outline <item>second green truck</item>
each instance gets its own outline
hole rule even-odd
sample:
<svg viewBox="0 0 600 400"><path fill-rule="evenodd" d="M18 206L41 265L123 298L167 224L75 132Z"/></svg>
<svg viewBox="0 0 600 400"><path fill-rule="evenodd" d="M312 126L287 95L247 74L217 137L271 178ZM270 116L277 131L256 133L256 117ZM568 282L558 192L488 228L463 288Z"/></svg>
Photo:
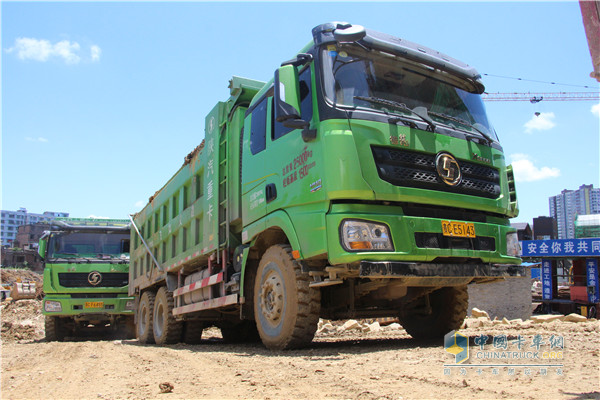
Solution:
<svg viewBox="0 0 600 400"><path fill-rule="evenodd" d="M45 293L42 312L45 316L45 337L47 341L63 340L67 337L78 336L86 331L99 332L108 327L120 336L130 338L135 336L134 315L134 298L128 296L130 231L128 220L81 218L57 218L52 223L51 229L42 236L39 243L39 253L44 261L44 271L43 288Z"/></svg>
<svg viewBox="0 0 600 400"><path fill-rule="evenodd" d="M485 90L476 70L435 50L355 25L333 22L314 27L310 43L277 70L269 83L234 77L230 82L230 99L218 103L206 117L204 141L185 158L185 164L132 219L129 294L136 297L136 333L142 343L198 342L205 326L218 325L227 341L261 340L269 349L301 348L312 340L320 317L327 319L397 317L413 337L438 337L460 326L467 312L467 284L521 275L517 235L508 222L518 211L512 167L506 165L501 145L486 115L480 94Z"/></svg>

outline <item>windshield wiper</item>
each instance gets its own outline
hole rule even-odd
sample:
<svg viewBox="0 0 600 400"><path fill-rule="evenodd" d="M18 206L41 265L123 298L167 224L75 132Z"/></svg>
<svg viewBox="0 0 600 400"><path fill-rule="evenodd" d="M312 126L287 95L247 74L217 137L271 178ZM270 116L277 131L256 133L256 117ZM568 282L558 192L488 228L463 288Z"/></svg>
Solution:
<svg viewBox="0 0 600 400"><path fill-rule="evenodd" d="M422 120L422 121L426 122L432 132L436 131L435 130L436 126L432 119L428 117L428 115L416 110L421 107L419 107L412 109L405 105L405 104L386 99L376 97L354 96L354 99L356 99L370 102L374 104L378 104L391 107L403 111L408 112L416 116Z"/></svg>
<svg viewBox="0 0 600 400"><path fill-rule="evenodd" d="M487 140L488 144L492 144L493 140L490 136L474 126L467 121L464 120L456 117L441 113L433 112L430 111L429 114L433 115L437 117L452 121L475 130L477 132L484 138Z"/></svg>
<svg viewBox="0 0 600 400"><path fill-rule="evenodd" d="M113 254L102 253L98 253L96 257L100 260L106 260L115 261L120 263L129 261L129 258L123 258L117 255Z"/></svg>
<svg viewBox="0 0 600 400"><path fill-rule="evenodd" d="M60 255L75 256L79 256L79 253L65 252L57 252L53 254Z"/></svg>
<svg viewBox="0 0 600 400"><path fill-rule="evenodd" d="M57 262L56 261L64 260L69 263L86 261L84 262L90 263L92 259L88 257L79 256L77 253L56 253L61 255L53 255L52 257L48 257L48 261L49 260ZM71 255L75 256L73 257L66 257L62 256L62 254Z"/></svg>

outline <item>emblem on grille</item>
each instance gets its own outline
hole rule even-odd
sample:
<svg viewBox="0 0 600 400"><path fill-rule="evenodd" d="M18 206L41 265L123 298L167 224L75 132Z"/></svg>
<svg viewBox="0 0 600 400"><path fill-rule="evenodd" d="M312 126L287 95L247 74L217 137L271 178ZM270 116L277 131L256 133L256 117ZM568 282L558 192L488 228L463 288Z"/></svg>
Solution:
<svg viewBox="0 0 600 400"><path fill-rule="evenodd" d="M461 181L462 176L459 164L453 156L447 153L439 153L436 158L435 165L436 163L436 169L438 174L443 181L445 183L450 186L454 186L458 185Z"/></svg>
<svg viewBox="0 0 600 400"><path fill-rule="evenodd" d="M102 275L97 271L93 271L88 274L88 281L92 286L96 286L101 283L102 279Z"/></svg>

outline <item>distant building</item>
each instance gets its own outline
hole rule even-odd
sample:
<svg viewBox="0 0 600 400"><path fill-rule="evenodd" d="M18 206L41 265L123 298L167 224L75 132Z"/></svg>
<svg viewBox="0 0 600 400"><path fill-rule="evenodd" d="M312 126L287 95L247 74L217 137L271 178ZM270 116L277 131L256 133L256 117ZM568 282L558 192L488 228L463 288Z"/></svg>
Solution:
<svg viewBox="0 0 600 400"><path fill-rule="evenodd" d="M574 223L577 215L592 214L600 214L600 189L594 189L592 185L581 185L578 190L563 190L559 195L550 197L549 202L550 216L556 219L559 239L564 239L575 238L575 227Z"/></svg>
<svg viewBox="0 0 600 400"><path fill-rule="evenodd" d="M540 216L533 219L533 232L534 240L558 239L558 235L557 224L555 218L546 216Z"/></svg>
<svg viewBox="0 0 600 400"><path fill-rule="evenodd" d="M533 240L533 232L529 223L511 223L512 227L517 229L518 239L519 241L528 240Z"/></svg>
<svg viewBox="0 0 600 400"><path fill-rule="evenodd" d="M16 239L19 226L29 224L31 225L39 223L50 223L54 218L61 217L68 217L70 213L62 212L51 212L47 211L42 214L28 213L26 208L21 208L17 211L1 210L0 238L2 246L14 246L14 242Z"/></svg>
<svg viewBox="0 0 600 400"><path fill-rule="evenodd" d="M44 232L50 230L51 225L47 224L38 223L36 224L28 224L19 226L16 238L13 243L13 247L21 248L27 250L33 250L38 248L38 243L40 238Z"/></svg>
<svg viewBox="0 0 600 400"><path fill-rule="evenodd" d="M39 272L43 271L43 262L36 250L10 249L2 249L0 263L1 268L27 268Z"/></svg>
<svg viewBox="0 0 600 400"><path fill-rule="evenodd" d="M600 237L600 214L594 214L590 215L579 215L575 222L575 238L596 238Z"/></svg>

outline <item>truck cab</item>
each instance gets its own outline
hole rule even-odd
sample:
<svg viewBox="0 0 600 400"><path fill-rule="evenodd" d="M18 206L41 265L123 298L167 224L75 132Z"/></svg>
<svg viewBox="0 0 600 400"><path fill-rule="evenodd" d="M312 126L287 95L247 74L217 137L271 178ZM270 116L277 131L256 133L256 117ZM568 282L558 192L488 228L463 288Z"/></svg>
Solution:
<svg viewBox="0 0 600 400"><path fill-rule="evenodd" d="M242 175L243 242L251 245L250 255L258 265L270 247L283 237L291 245L290 262L301 260L310 277L309 287L320 291L321 317L334 319L395 314L413 336L435 336L459 327L466 313L467 301L466 284L519 275L518 238L508 219L519 214L512 168L506 164L502 148L480 97L484 90L479 73L470 66L427 47L347 23L328 23L313 28L313 40L293 59L282 64L273 78L254 98L246 113L243 136ZM264 303L253 311L264 316L266 323L280 323L267 309L285 307L285 302L263 300L277 297L277 291L265 282L277 275L283 285L285 273L273 272L255 292Z"/></svg>

